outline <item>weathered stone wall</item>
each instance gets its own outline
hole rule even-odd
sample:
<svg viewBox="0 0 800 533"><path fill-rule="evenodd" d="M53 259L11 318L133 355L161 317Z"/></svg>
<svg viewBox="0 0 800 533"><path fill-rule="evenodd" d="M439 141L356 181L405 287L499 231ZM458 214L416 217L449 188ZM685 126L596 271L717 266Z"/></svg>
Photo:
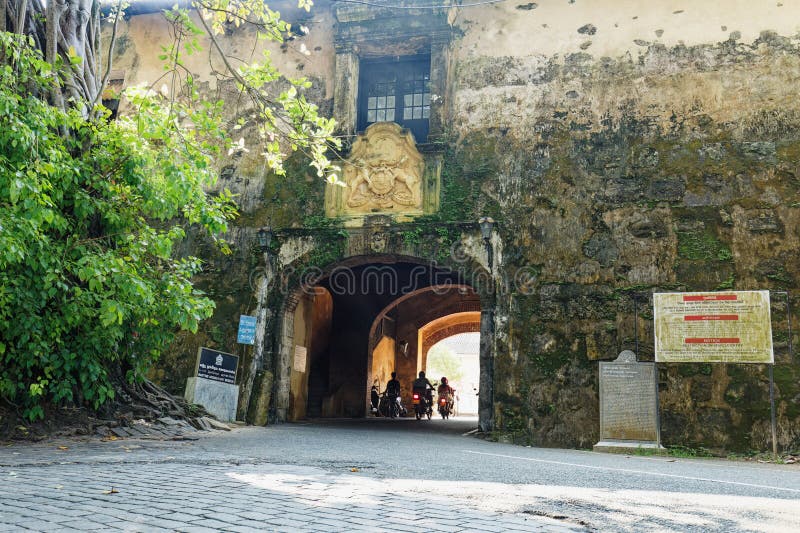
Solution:
<svg viewBox="0 0 800 533"><path fill-rule="evenodd" d="M500 289L493 301L495 428L527 434L538 444L587 447L598 440L597 360L615 357L621 349L637 347L641 358L652 358L651 294L655 290L771 289L795 291L798 285L800 224L800 104L796 97L800 71L800 6L793 2L695 1L638 2L541 0L450 10L452 37L446 53L447 84L442 99L440 211L388 229L384 252L434 259L442 264L463 265L449 256L453 243L464 240L464 250L477 264L488 265L476 227L465 226L485 214L497 220L493 280ZM324 185L296 159L290 161L285 179L267 173L254 153L221 162L221 184L240 194L242 216L230 233L236 253L224 259L194 244L210 261L202 284L219 303L215 316L198 336L184 338L165 362L167 384L178 390L190 370L198 344L233 347L237 314L252 311L255 304L250 279L264 259L253 250L256 229L268 221L283 230L278 263L284 267L328 266L347 256L370 253L359 232L324 217ZM769 400L765 367L736 365L660 365L660 391L664 442L734 449L766 449L769 436ZM326 109L336 109L334 83L356 83L335 73L334 40L337 22L329 4L320 1L307 20L312 33L272 52L282 70L310 76L314 84L308 95ZM800 446L800 363L789 359L784 297L772 298L780 446ZM126 82L153 81L159 73L156 44L167 28L151 15L131 18L122 33L125 45L115 67L127 69ZM191 66L204 76L210 94L234 95L208 75L208 62L199 59ZM276 312L288 292L274 291L269 352L278 338ZM244 35L225 37L230 50L244 51ZM313 54L307 59L293 49L303 41Z"/></svg>
<svg viewBox="0 0 800 533"><path fill-rule="evenodd" d="M596 361L635 346L632 297L639 296L639 355L653 357L649 293L654 290L795 289L797 277L800 114L795 96L800 66L797 26L787 8L731 1L723 10L711 2L645 4L610 2L569 5L543 2L517 6L499 5L461 14L456 23L465 36L453 45L454 76L449 88L455 150L466 171L473 165L482 170L481 193L497 203L505 254L504 279L520 266L535 266L539 276L527 292L499 296L508 314L509 345L498 344L495 367L497 427L532 432L535 442L586 447L598 439ZM660 365L663 434L666 442L729 448L765 448L769 440L766 368L730 365ZM776 296L774 314L781 445L799 442L798 365L788 358L783 296Z"/></svg>

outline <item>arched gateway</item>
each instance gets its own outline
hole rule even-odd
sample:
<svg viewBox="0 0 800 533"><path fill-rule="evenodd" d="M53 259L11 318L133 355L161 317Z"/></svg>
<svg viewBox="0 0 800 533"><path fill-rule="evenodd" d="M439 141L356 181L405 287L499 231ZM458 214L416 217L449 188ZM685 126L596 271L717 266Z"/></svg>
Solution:
<svg viewBox="0 0 800 533"><path fill-rule="evenodd" d="M410 385L417 372L425 367L425 356L433 341L445 338L448 326L454 333L480 330L482 336L491 336L488 326L491 320L480 320L487 301L462 274L419 258L395 255L364 255L349 258L326 268L313 280L296 288L280 310L275 366L275 383L273 401L276 421L290 421L310 417L363 417L368 413L369 391L373 382L383 390L391 372L396 370L405 395L410 394ZM482 363L491 359L493 342L481 339L481 425L485 426L491 415L491 367Z"/></svg>

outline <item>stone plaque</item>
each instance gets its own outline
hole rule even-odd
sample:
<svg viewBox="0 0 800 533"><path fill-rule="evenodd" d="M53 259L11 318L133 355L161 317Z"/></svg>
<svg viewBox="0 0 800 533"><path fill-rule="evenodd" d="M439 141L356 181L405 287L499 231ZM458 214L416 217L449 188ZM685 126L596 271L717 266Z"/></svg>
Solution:
<svg viewBox="0 0 800 533"><path fill-rule="evenodd" d="M654 445L659 441L655 373L656 369L654 363L637 362L634 352L626 350L621 353L615 361L599 363L600 404L600 445L607 441L632 441Z"/></svg>
<svg viewBox="0 0 800 533"><path fill-rule="evenodd" d="M191 377L187 379L185 397L188 402L202 405L207 411L223 421L230 421L235 419L238 402L239 388L235 383L238 364L238 356L203 347L198 350L198 359L196 373L197 377Z"/></svg>

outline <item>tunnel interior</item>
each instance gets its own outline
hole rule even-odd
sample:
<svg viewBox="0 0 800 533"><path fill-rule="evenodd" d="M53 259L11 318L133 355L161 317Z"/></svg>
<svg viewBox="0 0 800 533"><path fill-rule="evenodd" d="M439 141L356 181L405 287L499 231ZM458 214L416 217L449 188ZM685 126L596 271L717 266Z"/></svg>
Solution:
<svg viewBox="0 0 800 533"><path fill-rule="evenodd" d="M369 412L369 390L374 383L383 392L393 370L397 372L404 403L410 407L411 384L418 372L425 369L427 352L438 340L462 331L478 331L480 320L480 297L470 286L463 284L456 273L437 269L429 265L400 261L389 263L370 263L333 270L314 286L304 289L294 312L293 350L287 420L334 417L365 417Z"/></svg>

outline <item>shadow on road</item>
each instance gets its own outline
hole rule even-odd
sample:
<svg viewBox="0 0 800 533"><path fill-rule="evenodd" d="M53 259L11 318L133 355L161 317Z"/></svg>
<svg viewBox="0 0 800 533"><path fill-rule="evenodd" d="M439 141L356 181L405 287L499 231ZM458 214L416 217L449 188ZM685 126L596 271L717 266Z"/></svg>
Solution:
<svg viewBox="0 0 800 533"><path fill-rule="evenodd" d="M478 418L465 416L444 420L437 418L418 420L414 418L399 418L395 419L379 417L361 418L322 418L304 420L294 423L300 425L312 425L318 427L326 427L373 432L393 432L399 430L406 432L442 435L459 435L478 429Z"/></svg>

